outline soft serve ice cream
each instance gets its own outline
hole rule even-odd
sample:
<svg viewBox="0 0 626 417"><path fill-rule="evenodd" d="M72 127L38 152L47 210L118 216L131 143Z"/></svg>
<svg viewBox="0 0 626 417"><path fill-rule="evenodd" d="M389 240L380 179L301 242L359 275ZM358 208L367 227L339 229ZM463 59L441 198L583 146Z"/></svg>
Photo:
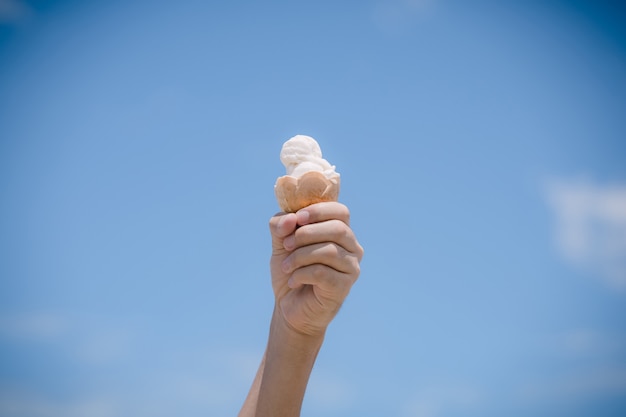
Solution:
<svg viewBox="0 0 626 417"><path fill-rule="evenodd" d="M322 153L319 144L311 137L303 135L298 135L293 137L284 143L280 155L281 161L285 167L288 175L299 178L306 172L315 171L322 172L328 179L338 177L334 166L331 166L329 162L322 158Z"/></svg>
<svg viewBox="0 0 626 417"><path fill-rule="evenodd" d="M311 204L324 201L336 201L339 193L339 174L335 171L335 167L323 158L320 146L313 138L303 135L296 135L284 143L280 155L280 159L286 169L286 175L278 178L275 187L275 193L281 209L286 212L294 212Z"/></svg>

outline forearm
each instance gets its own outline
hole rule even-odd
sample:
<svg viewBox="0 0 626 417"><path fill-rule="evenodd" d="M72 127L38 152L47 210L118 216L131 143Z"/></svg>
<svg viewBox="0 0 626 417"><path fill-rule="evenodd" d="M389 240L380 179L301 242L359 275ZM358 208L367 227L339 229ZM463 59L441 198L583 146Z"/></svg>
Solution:
<svg viewBox="0 0 626 417"><path fill-rule="evenodd" d="M255 417L256 413L256 410L261 382L265 365L265 360L266 354L264 354L260 365L248 394L240 411L237 417Z"/></svg>
<svg viewBox="0 0 626 417"><path fill-rule="evenodd" d="M259 370L238 417L299 417L305 392L312 369L324 339L325 331L358 277L363 250L349 226L350 213L344 205L334 202L325 202L311 205L295 213L282 213L270 218L270 230L272 237L272 252L270 263L272 282L276 303L271 322L267 348Z"/></svg>
<svg viewBox="0 0 626 417"><path fill-rule="evenodd" d="M272 319L269 338L267 348L262 362L249 394L238 417L295 417L299 416L308 380L324 338L323 334L312 336L299 333L290 328L279 313L275 310Z"/></svg>

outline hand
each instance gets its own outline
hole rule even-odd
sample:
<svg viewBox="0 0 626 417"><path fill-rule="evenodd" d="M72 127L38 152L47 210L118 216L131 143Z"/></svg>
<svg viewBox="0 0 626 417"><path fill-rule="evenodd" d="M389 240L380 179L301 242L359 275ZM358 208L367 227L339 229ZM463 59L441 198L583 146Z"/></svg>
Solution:
<svg viewBox="0 0 626 417"><path fill-rule="evenodd" d="M309 206L295 213L282 213L275 216L270 220L270 229L272 237L272 254L270 264L273 288L276 301L276 313L280 314L288 326L296 332L307 335L323 335L327 327L338 311L360 273L360 262L364 252L349 225L349 209L340 203L326 202Z"/></svg>

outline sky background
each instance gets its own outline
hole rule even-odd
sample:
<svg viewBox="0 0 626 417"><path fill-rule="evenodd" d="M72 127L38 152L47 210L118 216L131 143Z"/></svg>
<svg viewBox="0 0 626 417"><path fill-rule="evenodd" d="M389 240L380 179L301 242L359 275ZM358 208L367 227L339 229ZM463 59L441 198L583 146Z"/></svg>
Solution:
<svg viewBox="0 0 626 417"><path fill-rule="evenodd" d="M340 200L352 210L352 226L365 250L361 276L329 331L309 385L302 416L493 417L605 417L626 415L626 11L618 2L556 1L365 0L361 1L52 1L0 0L0 417L234 416L238 412L263 353L273 301L269 277L269 219L278 209L272 190L276 178L285 172L278 158L282 143L298 133L313 136L342 176Z"/></svg>

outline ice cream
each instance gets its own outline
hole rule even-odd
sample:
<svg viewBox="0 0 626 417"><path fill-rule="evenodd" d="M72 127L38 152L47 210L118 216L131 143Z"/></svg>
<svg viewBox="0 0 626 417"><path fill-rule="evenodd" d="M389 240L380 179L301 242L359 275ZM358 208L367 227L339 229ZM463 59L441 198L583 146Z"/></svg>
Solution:
<svg viewBox="0 0 626 417"><path fill-rule="evenodd" d="M280 159L286 169L286 175L278 178L275 185L275 194L281 209L286 212L294 212L313 203L325 201L337 201L340 183L340 177L333 166L323 158L320 146L313 138L303 135L296 135L284 143L280 155Z"/></svg>

